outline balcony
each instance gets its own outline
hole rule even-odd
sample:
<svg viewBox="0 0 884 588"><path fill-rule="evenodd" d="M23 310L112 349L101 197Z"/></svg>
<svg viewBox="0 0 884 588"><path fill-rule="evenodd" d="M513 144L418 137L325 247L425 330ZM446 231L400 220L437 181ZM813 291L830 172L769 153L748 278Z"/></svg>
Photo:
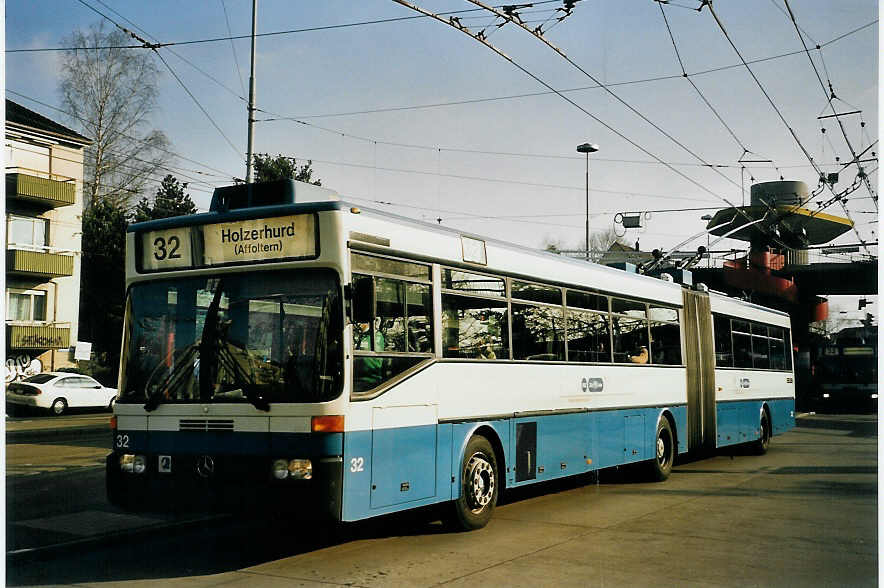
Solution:
<svg viewBox="0 0 884 588"><path fill-rule="evenodd" d="M32 277L43 277L47 278L73 276L74 260L73 252L61 250L54 250L47 247L21 249L10 243L6 256L6 273Z"/></svg>
<svg viewBox="0 0 884 588"><path fill-rule="evenodd" d="M31 203L48 209L71 205L75 203L75 184L73 180L64 181L40 177L23 173L7 173L6 178L6 189L7 199L12 198Z"/></svg>
<svg viewBox="0 0 884 588"><path fill-rule="evenodd" d="M63 326L32 324L6 324L7 343L10 349L34 350L43 349L65 349L70 347L70 326Z"/></svg>

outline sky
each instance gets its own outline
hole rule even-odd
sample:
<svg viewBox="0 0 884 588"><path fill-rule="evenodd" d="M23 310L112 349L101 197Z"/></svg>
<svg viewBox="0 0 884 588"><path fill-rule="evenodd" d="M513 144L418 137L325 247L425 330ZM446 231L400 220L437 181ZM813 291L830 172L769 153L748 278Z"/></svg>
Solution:
<svg viewBox="0 0 884 588"><path fill-rule="evenodd" d="M349 201L535 248L552 240L569 249L583 245L586 159L574 149L584 141L600 145L590 160L590 206L592 231L613 229L631 244L639 238L643 250L671 248L706 226L700 217L732 204L748 203L750 183L783 178L818 185L809 157L825 172L852 158L835 120L816 118L828 112L828 101L782 0L714 2L714 15L697 0L578 1L571 15L557 23L561 1L535 2L520 13L531 28L543 23L544 37L576 65L513 24L495 28L492 17L467 1L421 0L414 3L434 13L457 11L461 23L475 33L484 29L489 42L512 59L515 65L453 27L428 18L338 26L420 15L389 0L258 0L258 33L282 33L258 38L255 151L313 160L314 177ZM55 120L77 126L58 111L58 52L8 52L13 50L61 47L74 28L86 29L105 15L151 40L180 42L250 34L252 1L10 0L6 2L6 96ZM170 165L201 209L207 209L212 188L245 176L249 39L175 45L159 50L211 118L212 122L160 62L160 99L153 125L166 133L178 158ZM858 152L878 140L878 3L873 0L793 0L789 3L823 81L831 80L839 111L863 111L841 118L853 146ZM846 205L863 240L877 241L877 212L867 189L851 193ZM626 230L615 222L616 213L641 213L643 228ZM844 171L836 188L845 189L857 175L855 166ZM857 243L857 234L850 231L836 243ZM773 160L740 167L740 158ZM744 247L742 243L724 240L717 248ZM845 214L837 203L827 213ZM867 171L878 170L875 161L865 163ZM616 97L595 85L605 84Z"/></svg>

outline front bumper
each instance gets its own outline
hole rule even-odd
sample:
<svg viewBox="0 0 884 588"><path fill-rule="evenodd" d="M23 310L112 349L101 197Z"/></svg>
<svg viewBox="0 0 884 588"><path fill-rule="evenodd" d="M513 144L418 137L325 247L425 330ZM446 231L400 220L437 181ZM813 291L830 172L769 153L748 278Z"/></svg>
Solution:
<svg viewBox="0 0 884 588"><path fill-rule="evenodd" d="M211 456L211 467L206 467L205 455L177 455L165 456L146 454L147 470L141 474L120 471L120 452L113 452L106 457L106 483L108 499L113 504L126 509L150 511L218 511L267 510L292 514L298 518L340 521L343 477L342 459L338 456L313 459L313 477L309 480L274 480L271 475L272 459L264 456L245 456L225 455ZM168 458L171 463L161 464L163 458Z"/></svg>

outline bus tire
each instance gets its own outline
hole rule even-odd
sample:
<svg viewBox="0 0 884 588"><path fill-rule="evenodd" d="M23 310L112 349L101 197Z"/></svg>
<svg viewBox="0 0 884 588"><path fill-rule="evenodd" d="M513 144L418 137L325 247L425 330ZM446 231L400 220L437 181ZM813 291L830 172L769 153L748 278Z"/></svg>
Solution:
<svg viewBox="0 0 884 588"><path fill-rule="evenodd" d="M675 438L670 423L666 417L661 417L658 422L655 437L654 449L655 455L650 464L650 468L651 478L655 481L664 481L670 476L676 455Z"/></svg>
<svg viewBox="0 0 884 588"><path fill-rule="evenodd" d="M760 421L760 436L758 440L753 443L753 449L755 454L759 455L763 455L767 453L770 445L771 432L770 421L766 410L762 410Z"/></svg>
<svg viewBox="0 0 884 588"><path fill-rule="evenodd" d="M484 436L476 435L471 438L466 447L461 468L461 487L460 496L454 501L450 521L456 528L469 531L482 528L489 522L497 501L500 481L498 468L494 451L489 441Z"/></svg>

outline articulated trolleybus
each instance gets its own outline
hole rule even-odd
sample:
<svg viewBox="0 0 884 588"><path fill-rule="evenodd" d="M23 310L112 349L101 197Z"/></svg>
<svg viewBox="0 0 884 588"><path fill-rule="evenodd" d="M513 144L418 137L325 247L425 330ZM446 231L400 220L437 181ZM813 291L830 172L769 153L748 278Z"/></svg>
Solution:
<svg viewBox="0 0 884 588"><path fill-rule="evenodd" d="M794 395L789 320L785 314L671 282L528 249L346 204L321 187L287 181L217 189L209 213L134 224L127 234L127 302L118 400L115 404L113 450L106 463L110 501L129 508L164 508L174 503L294 506L298 514L350 521L443 502L451 523L470 530L487 524L501 490L641 461L656 480L667 479L677 455L748 442L764 453L772 436L794 427Z"/></svg>

